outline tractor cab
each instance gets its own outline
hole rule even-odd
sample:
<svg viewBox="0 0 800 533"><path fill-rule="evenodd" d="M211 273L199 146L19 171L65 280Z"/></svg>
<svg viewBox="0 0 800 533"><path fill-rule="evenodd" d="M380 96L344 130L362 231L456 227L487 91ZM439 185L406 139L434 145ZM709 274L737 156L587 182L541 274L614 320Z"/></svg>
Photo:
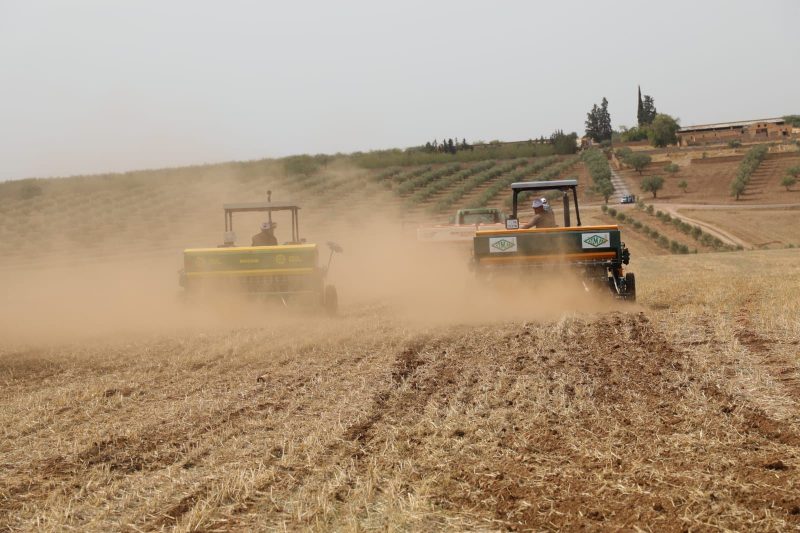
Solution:
<svg viewBox="0 0 800 533"><path fill-rule="evenodd" d="M292 245L305 243L305 239L301 239L299 231L299 213L300 207L292 203L271 202L271 190L266 202L232 203L223 205L225 220L224 242L220 247L235 247L236 235L234 231L233 218L234 213L259 212L266 213L266 222L273 231L277 229L281 232L276 235L285 235L283 227L283 219L288 218L279 214L287 211L289 215L288 225L291 233L291 239L280 244L287 245Z"/></svg>
<svg viewBox="0 0 800 533"><path fill-rule="evenodd" d="M532 196L539 196L543 194L545 198L561 199L563 208L563 227L571 227L570 204L570 192L572 196L577 226L581 226L580 214L578 206L577 187L577 180L569 179L565 180L533 182L519 182L511 184L512 194L512 213L506 221L506 229L511 230L519 229L518 208L520 200Z"/></svg>

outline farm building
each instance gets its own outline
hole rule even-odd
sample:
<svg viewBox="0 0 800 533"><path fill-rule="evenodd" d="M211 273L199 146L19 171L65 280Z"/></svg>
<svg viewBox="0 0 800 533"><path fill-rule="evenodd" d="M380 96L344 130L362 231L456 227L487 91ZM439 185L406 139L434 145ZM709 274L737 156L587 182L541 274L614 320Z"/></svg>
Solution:
<svg viewBox="0 0 800 533"><path fill-rule="evenodd" d="M786 139L793 136L792 127L782 118L767 118L754 120L698 125L681 128L677 133L679 144L683 146L688 146L721 143L737 140L743 142L749 142Z"/></svg>

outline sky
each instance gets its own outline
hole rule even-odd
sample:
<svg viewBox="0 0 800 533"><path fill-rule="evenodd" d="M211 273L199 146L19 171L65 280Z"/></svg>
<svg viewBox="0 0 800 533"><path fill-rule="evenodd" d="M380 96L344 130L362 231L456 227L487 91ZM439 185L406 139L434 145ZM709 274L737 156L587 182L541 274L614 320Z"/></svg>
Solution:
<svg viewBox="0 0 800 533"><path fill-rule="evenodd" d="M637 86L654 97L657 110L678 117L683 125L800 114L800 42L796 30L800 15L800 1L568 1L336 1L274 2L266 1L0 0L0 180L98 173L283 156L301 153L337 153L420 145L429 140L456 137L470 141L519 140L548 135L558 128L583 134L587 111L606 96L614 127L635 125Z"/></svg>

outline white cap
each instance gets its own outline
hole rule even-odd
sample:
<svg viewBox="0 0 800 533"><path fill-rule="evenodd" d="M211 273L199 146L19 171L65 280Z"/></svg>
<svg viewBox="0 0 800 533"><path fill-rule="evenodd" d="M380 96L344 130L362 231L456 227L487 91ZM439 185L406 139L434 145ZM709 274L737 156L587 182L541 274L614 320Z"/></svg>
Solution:
<svg viewBox="0 0 800 533"><path fill-rule="evenodd" d="M261 226L261 230L268 230L273 229L275 228L277 224L276 223L266 222L262 222L260 228Z"/></svg>
<svg viewBox="0 0 800 533"><path fill-rule="evenodd" d="M546 197L542 197L541 200L542 204L545 206L547 206L549 202L548 201Z"/></svg>
<svg viewBox="0 0 800 533"><path fill-rule="evenodd" d="M544 203L543 205L542 199L537 198L532 202L532 206L534 209L537 208L543 207Z"/></svg>

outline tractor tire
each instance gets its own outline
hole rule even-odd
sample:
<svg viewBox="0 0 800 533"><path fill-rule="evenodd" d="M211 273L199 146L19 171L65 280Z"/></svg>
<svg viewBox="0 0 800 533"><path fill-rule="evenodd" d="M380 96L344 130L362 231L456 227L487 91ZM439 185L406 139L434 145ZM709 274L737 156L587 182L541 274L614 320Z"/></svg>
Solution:
<svg viewBox="0 0 800 533"><path fill-rule="evenodd" d="M327 285L324 290L323 302L323 306L326 312L330 316L336 315L338 308L338 296L336 288L332 285Z"/></svg>
<svg viewBox="0 0 800 533"><path fill-rule="evenodd" d="M635 277L634 273L627 273L625 276L625 288L626 286L625 295L625 300L635 302L636 300L636 294Z"/></svg>

